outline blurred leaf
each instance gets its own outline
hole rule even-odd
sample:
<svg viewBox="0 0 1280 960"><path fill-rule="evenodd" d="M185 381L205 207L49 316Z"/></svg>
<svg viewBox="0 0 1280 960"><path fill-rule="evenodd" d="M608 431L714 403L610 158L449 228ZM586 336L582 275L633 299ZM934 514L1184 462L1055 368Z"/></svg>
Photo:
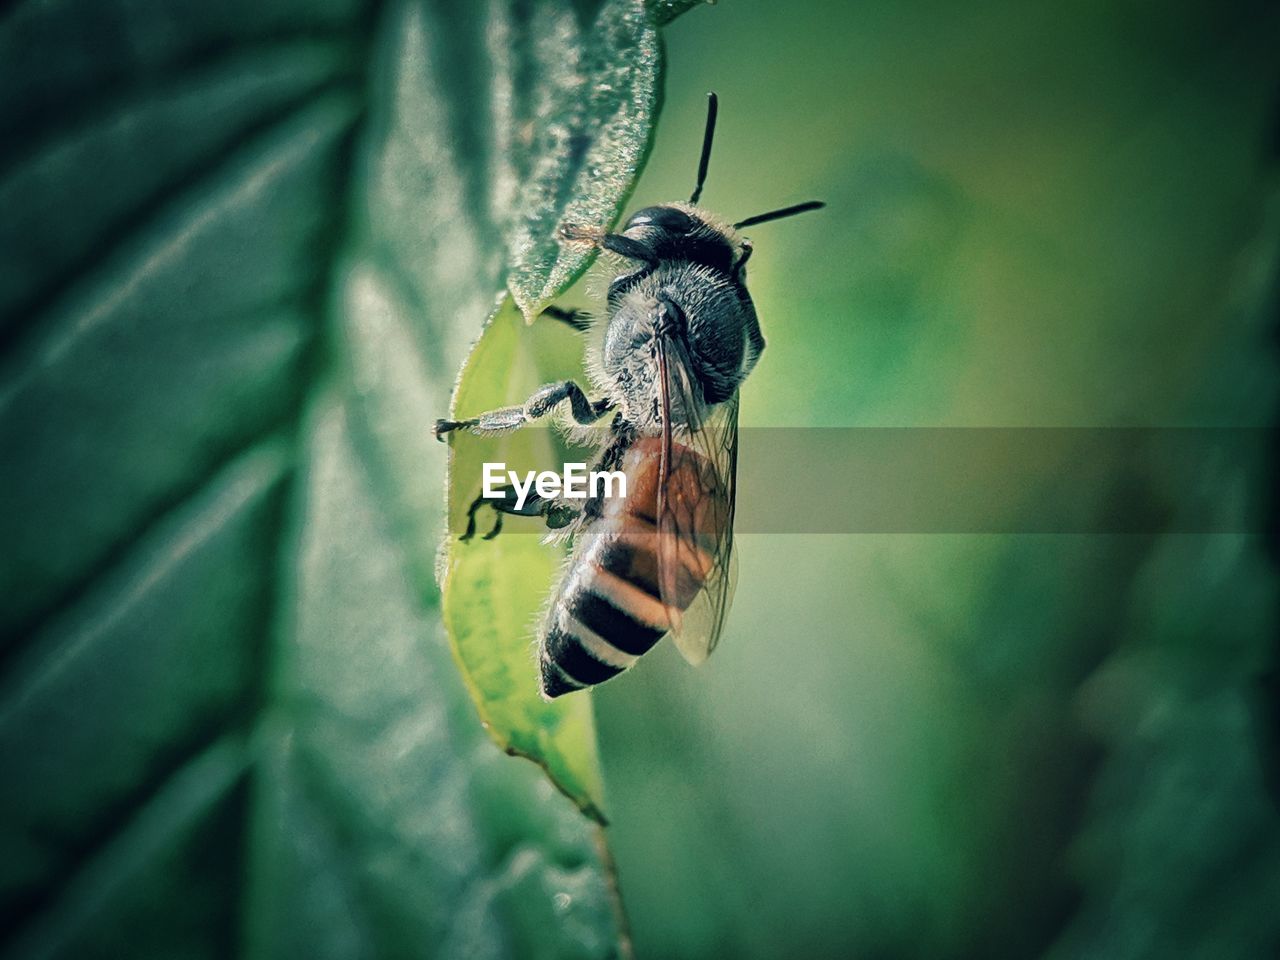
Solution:
<svg viewBox="0 0 1280 960"><path fill-rule="evenodd" d="M430 436L458 367L507 277L510 225L531 223L516 189L554 144L573 91L598 93L571 136L571 152L626 131L630 153L593 202L620 205L647 143L657 97L657 38L640 4L607 3L588 32L596 47L579 50L579 4L496 2L485 7L397 0L375 8L343 0L224 3L18 3L0 22L0 77L13 95L0 106L0 201L0 426L2 666L0 677L1 950L19 956L452 956L609 957L621 949L609 885L592 825L531 764L510 762L483 733L442 631L433 557L441 526L446 449ZM597 813L600 785L587 698L558 727L523 717L515 685L492 717L516 730L508 745L540 758L584 807ZM568 331L524 328L508 308L510 341L477 381L520 384L521 354L545 341L578 363ZM476 642L511 643L519 627L498 602L489 640L475 631L466 658L476 668ZM549 190L566 199L587 174L577 153ZM547 270L539 283L552 287L584 262ZM610 99L603 87L626 79L626 96Z"/></svg>
<svg viewBox="0 0 1280 960"><path fill-rule="evenodd" d="M1274 559L1260 550L1260 537L1235 534L1189 536L1172 533L1155 540L1132 584L1117 646L1082 686L1077 706L1081 720L1106 750L1079 831L1070 849L1072 873L1080 881L1081 906L1048 953L1055 960L1106 956L1120 959L1175 955L1195 958L1273 956L1280 941L1280 820L1275 789L1274 716L1266 702L1276 675L1280 613ZM1280 294L1280 193L1273 179L1270 191L1260 191L1261 211L1254 234L1234 258L1218 347L1206 356L1198 392L1226 422L1246 422L1257 416L1257 396L1240 383L1262 385L1275 376L1275 360L1252 345L1275 321ZM1250 454L1202 466L1200 483L1220 493L1215 505L1220 529L1238 529L1250 503L1275 494L1275 455L1260 443Z"/></svg>

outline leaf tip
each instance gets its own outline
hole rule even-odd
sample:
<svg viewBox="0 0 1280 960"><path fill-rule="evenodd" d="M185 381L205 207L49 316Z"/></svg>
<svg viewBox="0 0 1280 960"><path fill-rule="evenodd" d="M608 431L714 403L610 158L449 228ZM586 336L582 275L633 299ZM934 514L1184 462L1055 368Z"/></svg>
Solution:
<svg viewBox="0 0 1280 960"><path fill-rule="evenodd" d="M531 326L541 313L546 304L541 302L539 298L530 298L516 285L509 285L509 291L516 305L522 316L526 326Z"/></svg>

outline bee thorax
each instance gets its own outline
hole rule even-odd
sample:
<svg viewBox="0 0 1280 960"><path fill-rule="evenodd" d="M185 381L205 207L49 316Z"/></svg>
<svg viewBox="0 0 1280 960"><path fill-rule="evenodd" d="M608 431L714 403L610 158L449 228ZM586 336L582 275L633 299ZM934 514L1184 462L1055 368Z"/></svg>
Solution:
<svg viewBox="0 0 1280 960"><path fill-rule="evenodd" d="M643 435L655 435L662 428L658 348L660 337L667 352L668 376L686 380L690 389L676 392L669 411L675 428L698 422L708 407L729 398L749 373L763 344L753 304L743 285L724 272L689 262L664 262L644 276L633 280L628 289L614 300L602 347L601 366L606 382L604 386L617 400L624 417ZM684 409L684 398L692 398L699 409Z"/></svg>

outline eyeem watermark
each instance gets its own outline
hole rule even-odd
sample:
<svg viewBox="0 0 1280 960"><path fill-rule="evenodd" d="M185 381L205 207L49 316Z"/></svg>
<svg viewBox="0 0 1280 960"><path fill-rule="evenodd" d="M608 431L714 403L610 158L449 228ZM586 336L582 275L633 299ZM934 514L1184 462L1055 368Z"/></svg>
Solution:
<svg viewBox="0 0 1280 960"><path fill-rule="evenodd" d="M517 496L515 507L517 511L523 508L532 489L541 499L553 499L560 497L571 499L626 497L626 475L621 471L588 471L585 463L566 463L562 474L551 471L529 471L523 475L524 483L516 471L507 470L506 462L484 462L483 467L483 499L505 499L507 487L513 488Z"/></svg>
<svg viewBox="0 0 1280 960"><path fill-rule="evenodd" d="M1264 425L1239 427L976 427L742 428L733 525L737 534L900 534L1239 535L1273 538L1279 503L1265 481L1265 469L1273 461L1274 431ZM477 493L493 504L501 492L508 504L536 502L537 473L511 477L499 463L485 465L486 476L469 476L451 488L462 503L452 503L450 515L461 535ZM566 497L592 495L591 479L580 463L544 477L538 495L560 492L568 506L591 502ZM640 494L635 473L626 481L616 474L610 490L599 479L595 490L614 497ZM544 535L545 524L511 524L503 535ZM481 443L481 439L458 433L454 444ZM479 467L485 453L467 461Z"/></svg>

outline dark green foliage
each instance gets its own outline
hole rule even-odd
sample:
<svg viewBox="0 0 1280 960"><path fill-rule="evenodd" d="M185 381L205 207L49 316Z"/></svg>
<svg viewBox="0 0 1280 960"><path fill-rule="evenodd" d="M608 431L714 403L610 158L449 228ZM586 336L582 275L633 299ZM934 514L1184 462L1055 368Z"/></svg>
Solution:
<svg viewBox="0 0 1280 960"><path fill-rule="evenodd" d="M483 732L443 637L432 563L442 520L444 453L429 427L446 409L455 371L512 271L547 298L585 263L537 267L508 260L508 237L548 233L557 214L514 188L537 175L559 204L584 194L576 167L549 153L559 134L579 148L607 136L632 154L588 215L617 209L636 174L656 115L660 64L654 18L641 2L507 4L108 3L13 4L0 22L3 158L0 162L0 404L3 669L0 678L1 951L16 956L612 956L620 947L594 827L530 765L507 760ZM582 88L609 79L620 96L576 108Z"/></svg>

